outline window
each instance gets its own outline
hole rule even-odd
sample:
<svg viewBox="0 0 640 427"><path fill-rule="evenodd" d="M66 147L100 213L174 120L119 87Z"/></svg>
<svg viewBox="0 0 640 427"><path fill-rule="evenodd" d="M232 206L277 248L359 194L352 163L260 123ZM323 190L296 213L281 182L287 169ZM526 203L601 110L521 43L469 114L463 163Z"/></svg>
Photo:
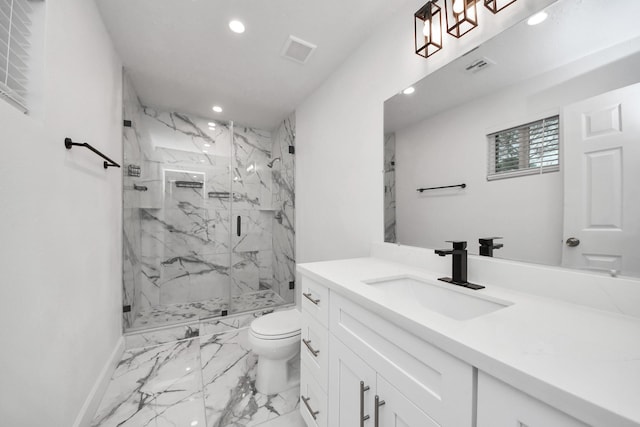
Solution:
<svg viewBox="0 0 640 427"><path fill-rule="evenodd" d="M517 176L559 171L559 117L558 115L498 132L488 135L488 172L487 179L491 180Z"/></svg>
<svg viewBox="0 0 640 427"><path fill-rule="evenodd" d="M0 0L0 96L27 113L27 105L26 101L28 85L28 73L32 16L32 6L30 0Z"/></svg>

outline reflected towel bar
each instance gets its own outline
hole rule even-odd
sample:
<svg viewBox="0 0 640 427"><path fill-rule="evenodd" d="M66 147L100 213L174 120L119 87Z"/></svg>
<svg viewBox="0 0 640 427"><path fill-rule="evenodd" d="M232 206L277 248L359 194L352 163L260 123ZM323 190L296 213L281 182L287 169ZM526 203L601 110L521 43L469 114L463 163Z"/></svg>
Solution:
<svg viewBox="0 0 640 427"><path fill-rule="evenodd" d="M87 148L104 159L103 165L106 170L109 167L116 167L120 168L120 165L116 163L89 144L87 143L75 143L69 138L65 138L64 144L67 149L71 149L74 146L82 146Z"/></svg>
<svg viewBox="0 0 640 427"><path fill-rule="evenodd" d="M417 191L422 193L423 191L439 189L450 188L460 187L461 188L466 188L466 184L465 183L461 183L463 184L444 186L435 187L423 188L418 188Z"/></svg>

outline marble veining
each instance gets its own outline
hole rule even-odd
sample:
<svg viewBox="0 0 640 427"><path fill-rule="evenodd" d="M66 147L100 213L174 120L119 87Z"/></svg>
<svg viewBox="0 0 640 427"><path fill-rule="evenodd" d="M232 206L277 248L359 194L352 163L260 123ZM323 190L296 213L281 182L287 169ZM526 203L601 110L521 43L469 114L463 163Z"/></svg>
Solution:
<svg viewBox="0 0 640 427"><path fill-rule="evenodd" d="M201 301L154 306L147 310L141 311L133 323L132 328L139 329L156 327L170 324L197 320L220 316L223 309L231 313L236 313L270 308L285 304L284 300L272 289L258 291L231 296L231 306L229 306L228 299L222 297Z"/></svg>
<svg viewBox="0 0 640 427"><path fill-rule="evenodd" d="M91 424L93 427L104 426L121 426L125 427L195 425L211 427L236 426L280 426L303 427L304 423L299 415L299 387L274 395L263 395L255 389L256 358L247 345L247 327L228 332L216 334L150 347L126 350L118 365L98 410Z"/></svg>
<svg viewBox="0 0 640 427"><path fill-rule="evenodd" d="M140 177L124 176L123 303L132 307L124 317L125 329L158 325L162 322L176 322L202 315L220 315L220 299L271 289L280 296L275 302L293 302L294 292L288 286L295 278L294 195L295 157L288 148L295 146L295 116L290 116L273 132L228 124L182 113L161 111L141 105L132 86L126 82L123 106L125 119L132 120L132 127L124 129L125 164L134 164L141 167ZM148 191L133 191L134 185L145 185ZM180 182L194 184L185 188ZM269 164L277 156L280 161ZM237 233L237 221L242 225ZM188 306L193 310L182 310Z"/></svg>
<svg viewBox="0 0 640 427"><path fill-rule="evenodd" d="M396 230L396 215L395 172L395 133L385 134L384 141L384 228L384 241L394 243L397 241Z"/></svg>

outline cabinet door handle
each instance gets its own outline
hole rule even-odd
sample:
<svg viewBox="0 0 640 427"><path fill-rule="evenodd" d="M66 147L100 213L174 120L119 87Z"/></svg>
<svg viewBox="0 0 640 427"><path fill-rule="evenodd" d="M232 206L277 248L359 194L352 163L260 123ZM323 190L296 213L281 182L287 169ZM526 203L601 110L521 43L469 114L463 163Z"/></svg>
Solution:
<svg viewBox="0 0 640 427"><path fill-rule="evenodd" d="M320 351L318 350L314 350L311 346L311 340L302 339L303 342L311 353L312 353L314 357L317 357Z"/></svg>
<svg viewBox="0 0 640 427"><path fill-rule="evenodd" d="M384 400L380 400L378 395L376 395L375 398L374 423L374 427L379 427L379 410L380 406L382 406L386 403Z"/></svg>
<svg viewBox="0 0 640 427"><path fill-rule="evenodd" d="M364 414L364 393L370 389L370 387L369 386L365 386L364 381L360 381L360 427L364 427L364 422L370 418L370 416Z"/></svg>
<svg viewBox="0 0 640 427"><path fill-rule="evenodd" d="M320 301L320 299L315 299L313 298L311 293L303 293L303 297L304 296L313 303L313 304L318 305Z"/></svg>
<svg viewBox="0 0 640 427"><path fill-rule="evenodd" d="M240 237L242 233L241 232L242 227L241 224L241 216L237 216L237 222L236 226L237 230L237 236Z"/></svg>
<svg viewBox="0 0 640 427"><path fill-rule="evenodd" d="M319 411L314 411L309 404L309 401L312 399L301 395L301 399L302 399L308 411L315 421L317 418L318 413L319 415Z"/></svg>

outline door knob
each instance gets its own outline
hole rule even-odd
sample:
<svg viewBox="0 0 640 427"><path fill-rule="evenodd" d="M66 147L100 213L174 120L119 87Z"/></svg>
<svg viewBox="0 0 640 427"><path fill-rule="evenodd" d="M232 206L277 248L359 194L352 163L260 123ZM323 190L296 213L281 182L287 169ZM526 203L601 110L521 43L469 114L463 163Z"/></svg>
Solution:
<svg viewBox="0 0 640 427"><path fill-rule="evenodd" d="M580 244L580 240L574 237L571 237L566 240L566 245L570 247L575 247L579 245Z"/></svg>

